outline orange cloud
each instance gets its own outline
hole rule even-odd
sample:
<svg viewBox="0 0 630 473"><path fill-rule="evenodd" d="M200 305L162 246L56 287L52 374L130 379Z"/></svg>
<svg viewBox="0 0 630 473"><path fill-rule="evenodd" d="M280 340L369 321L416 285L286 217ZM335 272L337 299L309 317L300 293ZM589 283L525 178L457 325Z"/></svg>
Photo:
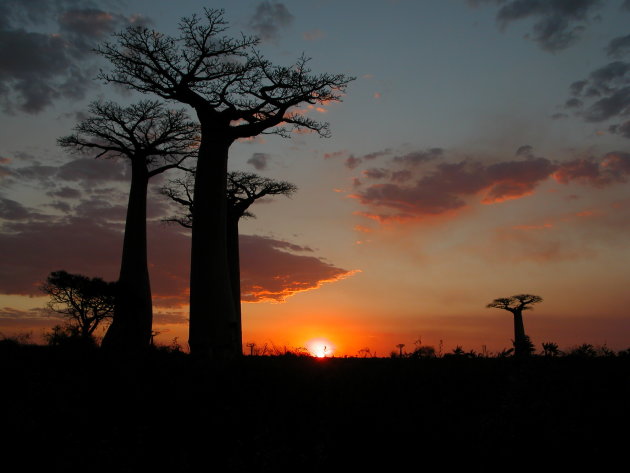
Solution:
<svg viewBox="0 0 630 473"><path fill-rule="evenodd" d="M322 284L337 281L348 277L356 272L339 268L317 257L303 254L312 252L311 248L298 246L284 241L253 235L242 235L240 240L242 268L241 272L242 300L246 302L257 302L267 300L279 302L296 293L319 288Z"/></svg>

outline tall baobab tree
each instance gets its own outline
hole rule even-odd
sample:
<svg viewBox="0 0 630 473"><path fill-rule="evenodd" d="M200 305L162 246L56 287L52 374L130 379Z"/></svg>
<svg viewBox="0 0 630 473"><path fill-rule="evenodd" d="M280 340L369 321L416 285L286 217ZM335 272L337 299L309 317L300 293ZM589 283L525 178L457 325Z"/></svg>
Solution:
<svg viewBox="0 0 630 473"><path fill-rule="evenodd" d="M308 58L302 57L288 67L275 66L257 51L258 38L243 35L236 39L223 35L228 26L222 10L205 9L203 16L183 17L179 24L179 36L172 37L142 26L132 26L116 34L114 42L104 42L96 51L111 62L114 70L100 74L102 80L192 106L200 123L201 135L194 189L196 203L193 210L191 253L189 345L193 354L204 356L229 357L239 354L243 350L234 337L232 328L237 320L232 289L230 282L226 225L227 211L227 165L229 149L236 140L271 132L288 137L293 129L307 130L327 137L329 133L328 124L311 119L297 107L302 104L324 104L340 101L352 77L341 74L313 74L308 65Z"/></svg>
<svg viewBox="0 0 630 473"><path fill-rule="evenodd" d="M60 138L58 142L60 146L84 153L94 151L96 157L119 158L129 159L131 166L131 182L127 210L121 264L113 320L103 340L103 347L126 351L142 349L150 345L152 324L152 302L147 260L146 208L148 182L152 177L179 166L196 152L198 129L182 110L168 110L157 101L143 101L125 108L115 103L96 101L89 106L90 116L75 127L74 134Z"/></svg>
<svg viewBox="0 0 630 473"><path fill-rule="evenodd" d="M242 325L240 275L239 222L243 217L254 217L254 215L248 210L255 201L266 196L279 195L290 196L298 189L295 185L285 181L278 181L263 177L253 173L237 171L227 173L227 244L230 280L233 291L233 300L236 317L235 323L231 327L237 343L242 344ZM191 170L184 178L171 180L168 185L162 188L161 193L183 207L183 213L165 220L175 222L187 228L193 228L193 216L195 202L193 188L195 170Z"/></svg>
<svg viewBox="0 0 630 473"><path fill-rule="evenodd" d="M536 295L526 294L520 294L505 298L500 298L496 299L487 305L488 308L497 308L512 312L514 320L514 342L515 356L520 357L529 355L531 351L531 343L525 332L522 314L523 311L532 309L531 305L543 301L542 297Z"/></svg>

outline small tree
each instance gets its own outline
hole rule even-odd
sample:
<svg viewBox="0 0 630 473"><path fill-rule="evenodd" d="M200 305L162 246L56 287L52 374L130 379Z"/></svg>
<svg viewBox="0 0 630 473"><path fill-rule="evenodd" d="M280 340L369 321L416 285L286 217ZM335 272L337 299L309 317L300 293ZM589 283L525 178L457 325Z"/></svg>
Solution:
<svg viewBox="0 0 630 473"><path fill-rule="evenodd" d="M106 282L100 278L91 278L81 275L68 273L62 270L50 273L42 287L42 291L50 296L48 307L55 312L61 314L67 321L69 333L75 333L84 340L91 339L98 326L107 321L113 316L116 284L112 282Z"/></svg>
<svg viewBox="0 0 630 473"><path fill-rule="evenodd" d="M313 74L308 67L308 58L302 57L288 67L275 66L255 49L259 38L243 36L237 39L222 36L227 26L222 10L204 9L204 18L195 15L181 18L178 37L171 37L142 26L132 26L114 36L117 42L105 42L96 50L113 64L113 71L100 74L102 79L145 93L152 93L164 99L187 104L195 110L201 126L201 138L195 177L191 257L189 345L192 353L203 356L230 357L240 354L243 349L233 334L237 317L230 277L226 226L227 212L227 166L229 149L236 140L271 133L289 136L292 128L308 130L323 136L328 136L328 124L313 120L296 108L301 104L321 104L340 101L348 84L354 78L339 74Z"/></svg>
<svg viewBox="0 0 630 473"><path fill-rule="evenodd" d="M525 333L524 325L522 315L522 311L532 309L531 305L543 301L542 297L536 295L526 294L520 294L505 298L500 298L496 299L487 305L488 308L497 308L512 312L514 319L514 342L515 356L522 357L531 354L534 348L532 343L529 338Z"/></svg>
<svg viewBox="0 0 630 473"><path fill-rule="evenodd" d="M237 171L227 173L227 221L228 255L230 280L233 291L233 299L236 315L236 320L232 327L235 339L242 345L242 321L240 279L239 222L243 218L252 218L256 216L248 210L254 202L266 196L278 195L291 196L298 188L294 185L285 181L278 181L263 177L253 173ZM166 219L166 221L175 222L187 228L193 228L194 198L194 191L193 191L195 171L191 170L184 178L171 180L168 185L161 189L161 193L183 207L182 211L179 215Z"/></svg>
<svg viewBox="0 0 630 473"><path fill-rule="evenodd" d="M103 346L126 350L135 350L148 347L151 343L152 317L152 302L147 257L146 212L148 183L151 178L168 170L180 166L185 159L192 156L196 148L198 129L182 110L167 110L157 101L143 101L125 108L115 103L96 101L89 105L90 116L75 127L75 133L57 140L60 146L82 152L94 151L97 157L121 158L129 160L131 165L131 182L127 211L121 263L113 321L103 341Z"/></svg>

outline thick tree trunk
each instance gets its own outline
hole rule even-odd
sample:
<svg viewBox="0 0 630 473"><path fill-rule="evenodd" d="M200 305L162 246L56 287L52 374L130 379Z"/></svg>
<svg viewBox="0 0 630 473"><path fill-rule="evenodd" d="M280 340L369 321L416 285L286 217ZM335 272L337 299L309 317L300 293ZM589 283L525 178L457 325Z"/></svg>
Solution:
<svg viewBox="0 0 630 473"><path fill-rule="evenodd" d="M514 318L514 334L515 356L523 356L529 354L525 349L525 347L527 340L525 333L523 319L522 315L522 311L517 310L513 312Z"/></svg>
<svg viewBox="0 0 630 473"><path fill-rule="evenodd" d="M202 125L202 138L195 175L191 257L189 343L191 354L196 356L218 358L232 358L242 351L235 338L236 314L229 273L227 242L227 167L228 151L232 141L228 139L216 138L216 130L204 124L204 120L200 118Z"/></svg>
<svg viewBox="0 0 630 473"><path fill-rule="evenodd" d="M113 320L103 340L103 347L117 350L128 351L142 350L150 345L152 326L152 302L147 257L146 206L147 200L148 172L144 159L132 160L132 175L126 221L120 274L116 289L116 299Z"/></svg>
<svg viewBox="0 0 630 473"><path fill-rule="evenodd" d="M239 240L239 231L238 226L239 216L233 215L228 211L227 231L228 233L228 254L230 270L230 275L236 320L234 328L234 336L236 340L236 344L241 347L240 354L242 354L242 323L241 300L240 277L240 263Z"/></svg>

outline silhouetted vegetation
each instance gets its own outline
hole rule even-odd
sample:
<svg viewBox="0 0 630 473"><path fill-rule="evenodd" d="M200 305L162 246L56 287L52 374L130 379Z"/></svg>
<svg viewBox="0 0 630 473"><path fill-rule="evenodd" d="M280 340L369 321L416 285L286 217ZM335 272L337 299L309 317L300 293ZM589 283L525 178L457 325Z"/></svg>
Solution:
<svg viewBox="0 0 630 473"><path fill-rule="evenodd" d="M523 311L532 309L531 305L544 301L540 296L528 294L519 294L506 298L500 298L496 299L487 305L488 308L497 308L512 312L514 320L514 338L513 343L516 357L521 357L530 355L534 350L534 346L525 332L522 314Z"/></svg>
<svg viewBox="0 0 630 473"><path fill-rule="evenodd" d="M98 327L112 318L114 310L116 283L106 282L100 278L90 278L82 275L74 274L61 270L50 273L42 287L42 291L51 297L47 306L53 311L63 316L66 320L66 326L57 329L59 338L63 332L68 337L79 337L85 340L91 340L95 331Z"/></svg>
<svg viewBox="0 0 630 473"><path fill-rule="evenodd" d="M0 363L3 367L3 394L6 407L3 420L5 462L28 459L29 468L39 471L149 471L194 472L203 463L223 472L324 471L331 468L352 471L370 471L373 465L384 462L392 471L414 462L487 471L502 468L518 455L520 468L549 467L561 463L596 461L600 469L625 455L625 436L612 434L614 428L630 422L628 375L630 356L605 356L595 347L595 356L544 356L533 355L527 358L474 356L463 348L443 357L365 358L311 358L301 351L275 347L267 351L280 356L249 356L225 362L201 362L180 351L177 344L151 349L141 357L127 358L123 363L99 350L73 350L59 345L50 347L0 342ZM140 402L117 403L120 394Z"/></svg>
<svg viewBox="0 0 630 473"><path fill-rule="evenodd" d="M101 79L144 93L151 93L164 99L189 105L194 109L200 124L201 136L195 175L192 233L190 296L190 347L193 354L217 357L233 357L241 354L242 348L234 333L237 317L229 270L227 225L227 164L230 146L237 140L271 132L288 137L293 129L307 130L323 136L328 136L328 125L314 120L295 110L299 104L322 104L340 101L351 78L341 74L313 74L308 67L308 58L302 57L288 67L275 66L256 49L260 39L243 35L237 38L224 36L227 25L221 10L205 9L203 17L195 15L180 19L178 37L171 37L143 26L133 25L115 35L115 42L104 42L96 51L111 63L114 70L100 74Z"/></svg>
<svg viewBox="0 0 630 473"><path fill-rule="evenodd" d="M242 328L239 239L239 221L243 218L250 218L255 216L248 210L256 201L267 196L281 195L290 196L297 191L297 186L285 181L278 181L260 176L254 173L237 171L227 173L227 229L229 270L233 292L236 317L236 323L232 326L233 336L239 345L242 345ZM193 223L195 169L189 171L184 178L170 180L168 184L161 189L161 193L182 207L182 211L178 215L165 219L169 222L174 222L186 228L192 228Z"/></svg>
<svg viewBox="0 0 630 473"><path fill-rule="evenodd" d="M184 160L192 156L196 148L198 128L182 110L175 111L166 109L158 101L143 101L125 108L113 102L94 101L89 108L90 116L75 126L75 133L57 140L60 146L82 152L95 152L97 157L130 159L131 167L131 182L127 211L121 263L113 321L103 341L103 345L121 351L145 349L150 345L152 325L152 303L147 258L146 216L148 182L153 177L173 168L179 167Z"/></svg>

